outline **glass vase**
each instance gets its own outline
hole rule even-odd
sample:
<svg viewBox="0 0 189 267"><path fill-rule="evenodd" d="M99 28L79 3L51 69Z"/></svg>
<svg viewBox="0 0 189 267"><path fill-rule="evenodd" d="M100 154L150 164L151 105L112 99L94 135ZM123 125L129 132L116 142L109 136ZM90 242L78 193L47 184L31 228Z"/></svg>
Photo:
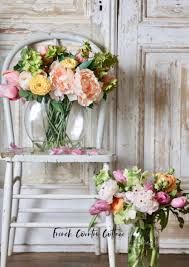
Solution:
<svg viewBox="0 0 189 267"><path fill-rule="evenodd" d="M128 251L128 266L131 267L159 267L159 233L154 224L150 225L145 225L142 227L135 225L131 228L131 230L129 234Z"/></svg>
<svg viewBox="0 0 189 267"><path fill-rule="evenodd" d="M29 102L26 108L24 118L25 127L27 134L31 140L34 147L39 149L42 151L48 150L52 148L66 146L70 147L74 147L79 146L84 136L85 130L85 115L83 107L76 102L70 102L67 97L62 101L49 100L46 104L43 100L41 103L34 101Z"/></svg>

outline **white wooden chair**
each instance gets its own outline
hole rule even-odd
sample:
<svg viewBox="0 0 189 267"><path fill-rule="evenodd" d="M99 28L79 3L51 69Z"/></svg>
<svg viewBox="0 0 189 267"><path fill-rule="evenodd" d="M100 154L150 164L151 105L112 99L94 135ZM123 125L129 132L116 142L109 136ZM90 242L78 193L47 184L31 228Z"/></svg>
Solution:
<svg viewBox="0 0 189 267"><path fill-rule="evenodd" d="M7 256L12 254L13 250L16 228L51 228L60 227L62 228L67 227L72 228L83 227L87 228L89 222L83 223L77 223L73 222L67 223L59 223L53 222L47 223L35 222L29 222L25 223L17 222L19 207L19 199L50 199L55 200L89 199L97 198L97 195L91 193L87 195L75 195L55 194L31 195L21 194L21 187L22 165L23 163L28 162L39 163L37 162L45 163L49 162L54 163L98 163L102 163L104 168L108 169L110 163L116 158L112 153L107 153L96 155L51 155L43 153L35 155L35 154L26 153L10 155L5 153L5 156L0 159L6 161L6 168L4 184L3 214L2 219L1 255L1 267L7 267ZM81 36L67 33L63 33L59 34L52 34L39 37L24 41L15 47L6 58L3 66L2 71L9 70L11 62L13 58L23 47L48 40L61 40L77 42L80 46L85 39ZM8 140L8 144L14 143L14 128L9 100L3 98L4 104L4 109ZM106 107L105 103L102 103L100 108L96 141L96 148L101 148L102 143L105 118ZM115 258L114 239L110 235L107 239L109 258L109 263L110 267L115 267ZM113 228L113 223L112 214L106 217L105 223L98 223L96 227L105 227L111 231ZM96 255L100 254L100 245L99 240L97 240L96 249ZM91 42L94 50L101 51L96 45ZM6 82L2 76L2 83Z"/></svg>

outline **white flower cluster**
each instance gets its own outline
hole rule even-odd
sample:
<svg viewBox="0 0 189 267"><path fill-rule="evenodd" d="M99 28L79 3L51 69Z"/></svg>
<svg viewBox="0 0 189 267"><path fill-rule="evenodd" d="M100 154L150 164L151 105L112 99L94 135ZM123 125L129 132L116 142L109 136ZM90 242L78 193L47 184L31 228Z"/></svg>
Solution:
<svg viewBox="0 0 189 267"><path fill-rule="evenodd" d="M107 201L110 205L113 201L113 197L118 190L118 186L116 181L111 179L107 181L106 181L101 187L99 191L99 199L100 199Z"/></svg>
<svg viewBox="0 0 189 267"><path fill-rule="evenodd" d="M144 188L144 187L140 185L137 185L133 187L133 191L132 192L130 191L125 193L125 201L128 202L132 203L137 211L139 211L143 213L147 213L151 215L153 212L157 211L159 207L159 203L156 201L154 192L152 190L148 190Z"/></svg>

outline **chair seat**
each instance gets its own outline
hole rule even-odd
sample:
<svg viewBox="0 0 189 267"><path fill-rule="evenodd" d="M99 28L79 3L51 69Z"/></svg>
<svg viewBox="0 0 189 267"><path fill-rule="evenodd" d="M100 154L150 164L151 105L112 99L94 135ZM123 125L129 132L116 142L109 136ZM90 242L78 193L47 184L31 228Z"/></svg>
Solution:
<svg viewBox="0 0 189 267"><path fill-rule="evenodd" d="M102 162L106 163L111 162L116 160L116 155L108 151L102 150L97 150L97 154L94 155L88 154L77 155L69 154L53 155L47 152L34 152L33 149L29 148L23 148L25 149L17 150L9 150L0 153L0 160L15 162L39 162L43 163L47 162L56 163L75 163L73 162L82 163L87 163L91 162L95 163Z"/></svg>

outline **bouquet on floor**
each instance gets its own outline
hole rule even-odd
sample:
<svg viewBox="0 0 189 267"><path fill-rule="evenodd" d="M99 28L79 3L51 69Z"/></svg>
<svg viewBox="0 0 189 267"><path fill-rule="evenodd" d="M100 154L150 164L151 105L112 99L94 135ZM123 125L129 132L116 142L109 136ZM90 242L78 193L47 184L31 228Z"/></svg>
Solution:
<svg viewBox="0 0 189 267"><path fill-rule="evenodd" d="M135 166L133 169L117 170L112 173L110 171L102 170L93 178L98 192L98 200L90 207L90 214L93 215L90 226L91 228L96 222L97 217L102 213L113 214L115 224L134 224L134 229L133 227L129 238L128 257L128 262L129 266L134 266L138 267L149 266L154 267L158 266L158 248L159 246L155 229L155 226L158 222L162 230L166 228L169 218L170 212L178 219L179 225L182 228L184 224L183 214L184 215L189 213L189 206L188 195L181 190L181 181L175 177L173 168L164 173L162 172L151 174L148 172L143 172Z"/></svg>
<svg viewBox="0 0 189 267"><path fill-rule="evenodd" d="M67 120L73 103L77 102L80 106L92 108L94 104L99 103L102 99L106 100L108 94L116 87L117 79L109 74L110 69L117 63L117 57L108 52L101 52L95 53L92 49L90 43L86 41L80 49L75 53L73 53L63 46L47 45L49 46L36 46L36 49L29 47L22 49L18 63L14 66L14 70L8 70L3 74L8 84L0 84L0 97L5 97L11 100L16 100L22 98L27 101L34 101L40 103L44 103L46 106L48 126L45 131L46 135L46 144L50 147L59 147L69 143L69 139L66 135Z"/></svg>

